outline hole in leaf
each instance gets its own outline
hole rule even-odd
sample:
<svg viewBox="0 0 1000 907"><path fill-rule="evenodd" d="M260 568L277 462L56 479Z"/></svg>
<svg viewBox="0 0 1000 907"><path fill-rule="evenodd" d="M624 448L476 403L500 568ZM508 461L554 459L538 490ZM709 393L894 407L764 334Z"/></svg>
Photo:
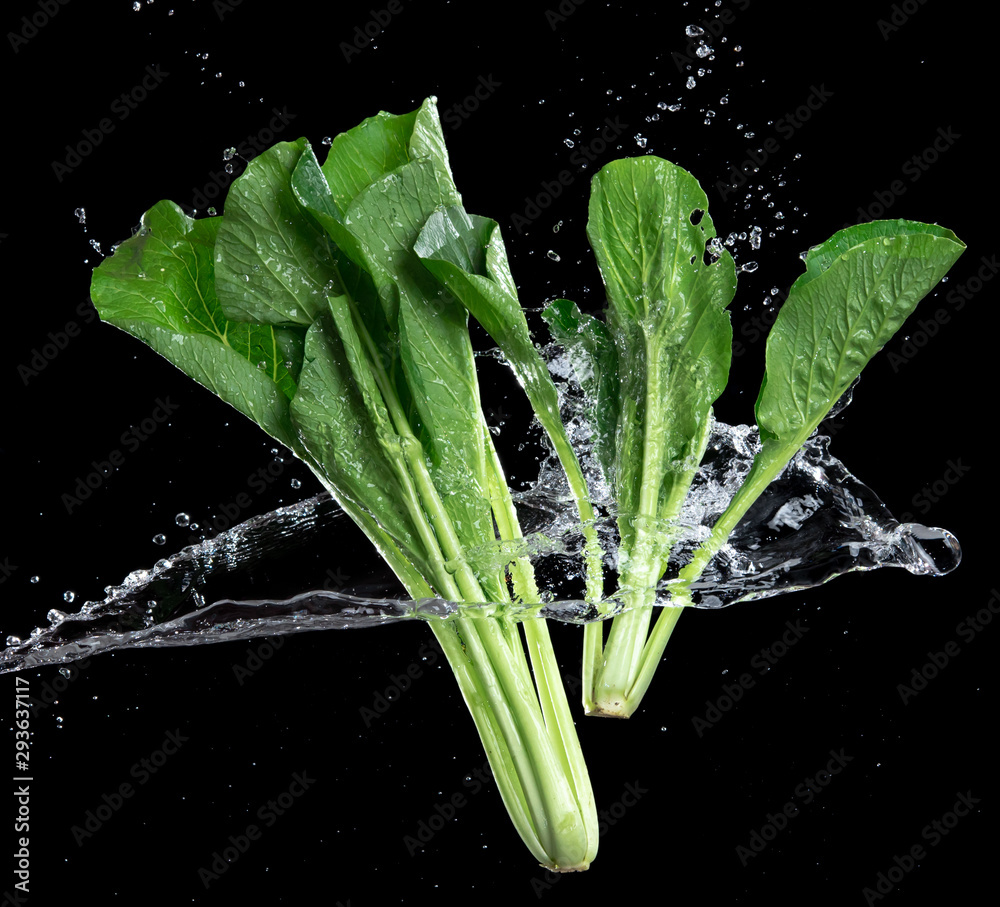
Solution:
<svg viewBox="0 0 1000 907"><path fill-rule="evenodd" d="M692 255L690 259L690 264L693 265L696 263L697 259L697 255Z"/></svg>
<svg viewBox="0 0 1000 907"><path fill-rule="evenodd" d="M692 225L698 225L701 221L704 214L704 210L696 208L691 213L690 217L690 221Z"/></svg>

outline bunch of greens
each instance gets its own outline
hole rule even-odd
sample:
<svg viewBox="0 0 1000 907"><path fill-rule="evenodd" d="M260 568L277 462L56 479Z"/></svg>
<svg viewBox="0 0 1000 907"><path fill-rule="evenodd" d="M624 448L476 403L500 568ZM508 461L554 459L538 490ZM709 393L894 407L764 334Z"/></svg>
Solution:
<svg viewBox="0 0 1000 907"><path fill-rule="evenodd" d="M474 603L537 603L543 599L521 537L518 516L482 411L468 318L470 313L506 355L563 467L583 527L587 599L602 602L605 559L618 566L616 598L631 609L615 618L606 644L600 621L585 628L584 699L588 713L629 715L645 692L681 607L664 608L650 634L653 602L676 537L677 517L707 444L712 405L727 384L732 333L726 308L737 285L732 257L707 251L714 232L703 191L685 170L653 156L612 162L594 180L588 231L608 292L607 320L586 316L569 300L553 301L543 313L554 338L569 351L589 403L596 468L614 494L619 535L617 552L602 552L583 469L560 416L560 398L523 315L496 222L466 213L454 185L433 98L408 115L380 114L337 136L321 166L306 139L278 144L252 161L230 189L222 215L193 220L172 202L159 202L144 215L140 229L93 272L92 296L102 318L139 338L254 421L303 460L371 540L411 596ZM961 253L962 243L942 228L896 220L850 228L812 250L771 332L757 416L764 444L746 481L674 588L675 605L690 604L690 588L757 496L782 469L862 369ZM544 619L515 622L495 608L490 616L431 621L484 743L502 798L522 838L541 864L560 870L586 869L597 851L598 825L591 787Z"/></svg>

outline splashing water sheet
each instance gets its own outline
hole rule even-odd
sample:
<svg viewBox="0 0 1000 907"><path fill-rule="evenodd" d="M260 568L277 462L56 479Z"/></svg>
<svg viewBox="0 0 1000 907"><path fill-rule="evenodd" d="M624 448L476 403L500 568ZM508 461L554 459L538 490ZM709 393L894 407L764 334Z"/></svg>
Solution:
<svg viewBox="0 0 1000 907"><path fill-rule="evenodd" d="M825 891L838 903L942 892L973 876L987 839L984 723L992 681L980 668L993 635L988 554L967 514L995 498L973 438L938 425L982 424L966 393L980 350L990 248L973 249L867 370L854 391L754 504L698 581L641 708L626 722L584 718L580 700L583 627L627 612L614 590L620 517L588 451L593 432L565 350L542 348L589 482L597 519L584 528L556 458L490 338L474 333L486 417L512 489L525 539L472 551L478 564L530 557L544 595L518 605L410 597L367 539L294 455L147 350L98 321L85 299L90 272L159 197L175 198L190 216L220 211L231 181L272 142L307 136L320 154L326 136L380 110L407 111L434 93L466 207L498 220L535 340L547 342L541 307L565 296L596 316L607 302L585 233L590 178L612 158L655 154L679 163L702 180L718 233L713 252L730 251L738 270L732 374L678 522L679 534L655 593L658 614L761 449L753 414L767 332L801 267L795 256L849 222L882 217L926 217L974 237L964 154L976 143L970 102L940 90L946 67L932 55L942 16L928 3L899 23L868 6L782 23L748 2L652 10L564 3L476 28L449 5L338 6L307 29L242 3L173 8L157 2L86 18L66 5L33 32L15 22L10 78L27 87L14 115L37 125L39 198L20 224L0 225L0 255L53 281L14 338L11 431L0 444L9 485L0 571L0 668L10 696L8 767L17 801L2 889L11 903L53 903L82 891L126 902L225 904L250 899L295 904L320 885L329 904L468 902L470 897L542 900L621 897L623 873L671 883L667 895L752 903L776 890ZM602 849L587 874L551 874L535 864L512 829L453 674L428 624L501 618L512 623L546 618L595 791ZM44 69L77 57L81 41L94 49L93 71L43 99ZM605 549L604 597L588 601L584 579L585 530L595 529ZM900 79L910 86L896 106L869 104L872 79ZM596 60L594 46L629 47L626 65ZM846 135L867 136L865 168L841 144ZM805 42L802 24L829 31L829 43ZM862 79L843 47L872 68Z"/></svg>

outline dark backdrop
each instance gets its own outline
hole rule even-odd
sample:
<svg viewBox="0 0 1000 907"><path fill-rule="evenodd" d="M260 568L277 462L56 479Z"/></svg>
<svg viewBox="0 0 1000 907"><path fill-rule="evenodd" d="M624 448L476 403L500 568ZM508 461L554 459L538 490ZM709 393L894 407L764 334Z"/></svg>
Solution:
<svg viewBox="0 0 1000 907"><path fill-rule="evenodd" d="M631 4L563 1L525 11L453 2L342 3L319 7L246 1L101 5L47 0L8 5L2 15L7 189L0 228L5 284L5 515L0 532L1 632L25 635L72 589L80 602L190 541L173 516L182 511L211 526L273 459L273 441L134 340L98 323L87 303L90 268L135 227L142 212L163 197L203 210L227 181L222 150L306 135L315 145L381 109L402 113L438 95L457 182L469 209L500 221L525 306L565 295L598 312L602 288L584 233L589 175L613 157L654 152L682 164L703 182L720 235L747 234L733 249L745 270L732 311L739 353L718 416L748 422L762 371L767 296L785 291L802 268L796 255L846 224L885 214L942 223L969 245L951 275L867 370L832 448L896 513L953 530L964 543L965 564L941 580L890 570L844 577L821 589L684 617L640 713L626 723L581 719L579 729L606 827L597 861L585 876L545 877L514 834L496 791L468 782L486 758L446 667L422 661L430 634L420 625L290 637L241 684L234 669L265 653L259 642L99 656L64 679L54 667L26 674L39 705L32 718L31 904L53 904L75 894L121 903L387 903L521 900L586 904L640 890L714 903L932 904L986 885L996 788L987 748L994 712L997 601L985 514L995 505L993 470L995 231L987 226L996 180L986 113L995 105L988 21L940 1L805 6L793 17L751 0L667 5L653 13ZM530 480L534 459L518 451L525 416L514 391L494 390L486 405L510 427L498 443L513 476ZM239 519L319 491L307 470L286 460ZM125 460L85 502L68 509L62 496L116 448ZM198 873L254 822L264 833L206 887ZM755 678L739 702L699 736L694 724L744 671ZM264 828L256 811L290 789L296 772L314 780L286 813ZM122 447L121 435L169 399L174 413L134 450ZM788 622L808 629L767 675L758 674L759 653L783 637ZM421 676L377 719L362 712L414 663ZM578 671L580 629L557 625L552 632L567 674ZM456 793L462 805L416 854L405 846ZM330 537L323 570L356 572L343 536ZM935 659L949 663L905 703L898 689ZM0 889L13 894L16 834L9 826ZM799 786L827 768L833 750L844 767L814 794ZM7 678L8 774L13 779L14 678ZM142 772L172 733L183 742L153 775ZM704 27L715 59L700 58L685 26ZM254 578L260 591L283 572L279 564ZM95 832L82 837L89 813L106 816Z"/></svg>

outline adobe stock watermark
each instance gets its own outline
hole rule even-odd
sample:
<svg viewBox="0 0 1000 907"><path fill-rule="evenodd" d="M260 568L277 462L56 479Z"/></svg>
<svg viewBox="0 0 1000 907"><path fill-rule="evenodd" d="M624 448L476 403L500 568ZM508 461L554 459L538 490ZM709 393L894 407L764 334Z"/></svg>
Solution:
<svg viewBox="0 0 1000 907"><path fill-rule="evenodd" d="M672 52L671 57L678 72L684 72L708 55L703 52L699 53L699 48L707 46L705 41L721 37L729 25L736 21L737 16L735 10L728 8L722 9L714 18L706 19L688 26L687 33L689 39L683 52ZM743 12L749 8L752 0L735 0L736 11Z"/></svg>
<svg viewBox="0 0 1000 907"><path fill-rule="evenodd" d="M243 685L269 662L285 643L285 637L280 635L265 638L253 646L248 646L245 651L246 657L241 662L233 663L232 668L234 676L239 686ZM328 568L322 587L326 591L336 591L342 588L349 580L349 576L340 569Z"/></svg>
<svg viewBox="0 0 1000 907"><path fill-rule="evenodd" d="M81 847L103 828L106 823L134 796L138 788L148 783L190 738L182 734L179 729L167 732L160 746L131 766L128 776L136 782L124 781L114 792L101 794L101 803L86 812L82 823L73 825L70 829L77 846Z"/></svg>
<svg viewBox="0 0 1000 907"><path fill-rule="evenodd" d="M911 497L911 505L922 515L926 515L932 510L932 505L937 503L948 494L951 489L971 470L971 466L966 465L960 457L956 459L949 459L944 470L939 478L925 486ZM911 522L915 515L911 512L903 512L898 519L902 523Z"/></svg>
<svg viewBox="0 0 1000 907"><path fill-rule="evenodd" d="M250 823L238 835L229 835L226 843L220 851L214 851L208 866L199 867L197 875L206 890L213 882L217 881L238 861L247 853L253 843L261 839L264 829L270 828L295 805L298 800L316 783L316 779L310 777L306 771L293 773L291 782L286 791L259 807L256 813L257 823Z"/></svg>
<svg viewBox="0 0 1000 907"><path fill-rule="evenodd" d="M448 107L442 114L442 121L444 125L453 130L460 128L469 117L479 109L480 105L491 97L502 84L491 73L486 76L479 76L477 84L474 90L462 100Z"/></svg>
<svg viewBox="0 0 1000 907"><path fill-rule="evenodd" d="M558 27L568 20L587 0L561 0L556 9L545 9L545 18L552 31L556 31Z"/></svg>
<svg viewBox="0 0 1000 907"><path fill-rule="evenodd" d="M478 767L463 779L462 788L454 792L442 802L435 804L432 813L425 819L421 819L412 833L403 836L402 841L408 853L412 857L434 838L447 824L455 819L459 811L470 803L469 799L494 782L488 760Z"/></svg>
<svg viewBox="0 0 1000 907"><path fill-rule="evenodd" d="M101 487L109 476L126 461L126 455L120 448L114 448L106 454L104 459L91 461L92 470L84 475L77 478L72 491L63 493L61 499L67 513L71 514L84 502L90 498L95 490ZM129 454L139 450L143 442L147 441L179 408L179 404L172 404L168 397L164 399L156 398L156 405L148 417L144 418L138 425L132 425L121 435L119 440Z"/></svg>
<svg viewBox="0 0 1000 907"><path fill-rule="evenodd" d="M880 18L876 24L884 41L888 41L897 32L926 4L929 0L902 0L902 2L892 4L888 19Z"/></svg>
<svg viewBox="0 0 1000 907"><path fill-rule="evenodd" d="M65 145L66 153L62 160L53 160L50 165L56 178L60 183L103 143L104 139L114 131L119 123L128 118L131 114L171 74L162 70L159 64L146 66L144 75L138 83L111 102L109 112L115 117L107 116L103 117L92 127L83 129L79 140L72 145Z"/></svg>
<svg viewBox="0 0 1000 907"><path fill-rule="evenodd" d="M927 652L927 661L920 666L912 669L907 682L897 684L896 689L904 706L926 689L932 681L962 653L963 649L956 640L948 640L940 650ZM955 635L967 644L976 639L979 634L989 626L996 615L1000 615L1000 592L994 587L985 605L974 614L960 621L955 628Z"/></svg>
<svg viewBox="0 0 1000 907"><path fill-rule="evenodd" d="M1000 268L996 253L989 257L981 256L980 265L975 274L945 294L946 306L941 306L931 315L917 319L917 328L905 334L893 350L888 352L888 360L895 374L909 363L941 332L943 327L951 322L954 314L963 310L967 302L972 301L975 297L994 277Z"/></svg>
<svg viewBox="0 0 1000 907"><path fill-rule="evenodd" d="M375 721L389 710L394 702L399 701L412 686L414 682L423 676L426 669L434 665L443 654L443 650L435 638L423 643L417 653L417 660L413 661L404 671L389 676L389 684L381 691L373 691L371 705L359 707L359 713L366 728L370 728Z"/></svg>
<svg viewBox="0 0 1000 907"><path fill-rule="evenodd" d="M66 692L70 687L90 665L92 659L88 657L67 665L60 669L56 677L41 684L39 695L34 694L28 698L33 718L59 701L60 695Z"/></svg>
<svg viewBox="0 0 1000 907"><path fill-rule="evenodd" d="M614 140L629 128L629 124L623 123L617 116L613 119L605 118L604 125L599 134L587 142L576 147L570 157L570 163L575 165L575 169L563 169L554 179L541 182L541 191L532 196L525 196L523 212L511 214L511 221L518 234L542 215L563 192L566 188L574 183L577 177L609 147Z"/></svg>
<svg viewBox="0 0 1000 907"><path fill-rule="evenodd" d="M720 180L716 182L715 187L723 201L745 184L770 160L782 149L782 143L774 136L769 136L760 147L755 148L748 146L745 150L745 160L731 166L728 181ZM789 111L775 121L774 127L776 134L787 142L834 96L834 92L826 88L825 83L818 85L812 85L806 99L793 111Z"/></svg>
<svg viewBox="0 0 1000 907"><path fill-rule="evenodd" d="M17 365L17 373L26 387L31 379L39 376L58 355L70 345L70 341L79 336L83 325L89 324L97 320L97 312L89 300L78 303L75 311L79 320L73 319L67 321L61 330L48 332L45 342L32 348L28 362Z"/></svg>
<svg viewBox="0 0 1000 907"><path fill-rule="evenodd" d="M927 842L928 848L919 843L914 844L904 852L902 856L894 853L891 865L885 870L879 871L873 887L866 886L861 892L869 907L884 899L911 872L917 868L919 862L927 858L929 849L938 846L958 825L961 820L973 813L981 802L981 798L973 796L972 791L968 789L965 793L956 792L956 801L950 809L922 829L920 835L921 840Z"/></svg>
<svg viewBox="0 0 1000 907"><path fill-rule="evenodd" d="M918 182L942 156L948 152L962 136L954 130L952 126L938 128L934 139L920 152L907 159L901 166L900 171L905 180L896 178L883 190L876 190L873 194L873 201L866 206L859 206L857 210L858 217L852 222L844 222L843 228L875 219L882 218L900 197L904 195L909 187Z"/></svg>
<svg viewBox="0 0 1000 907"><path fill-rule="evenodd" d="M788 826L790 821L801 815L801 808L798 804L806 806L813 802L817 795L825 791L835 776L841 773L854 757L847 754L843 748L828 751L830 756L825 768L812 775L805 778L794 788L793 797L784 803L780 810L767 814L765 822L758 828L751 830L746 844L740 844L734 850L742 865L746 867L752 859L760 855Z"/></svg>
<svg viewBox="0 0 1000 907"><path fill-rule="evenodd" d="M758 680L747 670L732 682L723 684L721 694L713 700L705 700L706 709L703 716L693 716L691 722L699 738L703 737L706 731L716 726L719 721L741 701L746 692L756 686ZM750 662L750 667L756 670L758 676L764 676L796 645L809 630L797 619L794 624L786 621L786 629L782 636L754 655Z"/></svg>
<svg viewBox="0 0 1000 907"><path fill-rule="evenodd" d="M249 491L241 491L229 500L220 502L217 513L210 518L203 521L197 521L200 526L222 532L234 525L242 514L254 506L254 498L265 493L277 481L285 474L287 467L283 458L275 457L267 466L259 468L247 476L246 485ZM189 537L189 544L195 544L202 540L202 535L192 534Z"/></svg>
<svg viewBox="0 0 1000 907"><path fill-rule="evenodd" d="M395 16L404 11L403 3L399 0L389 0L385 8L377 10L369 9L370 18L362 26L355 26L353 38L350 42L340 41L339 48L346 62L350 63L354 57L371 45L373 41L379 37Z"/></svg>
<svg viewBox="0 0 1000 907"><path fill-rule="evenodd" d="M19 567L10 563L10 559L9 556L4 558L2 562L0 562L0 584L3 584Z"/></svg>
<svg viewBox="0 0 1000 907"><path fill-rule="evenodd" d="M296 117L283 106L280 110L276 107L272 107L272 116L268 123L255 134L247 136L233 146L236 155L247 161L266 150ZM214 200L223 198L231 182L238 177L239 173L230 172L224 167L217 171L211 171L208 182L199 189L192 187L192 199L191 206L195 211L208 209Z"/></svg>
<svg viewBox="0 0 1000 907"><path fill-rule="evenodd" d="M624 818L628 811L635 807L640 799L650 791L642 786L638 780L626 784L622 794L609 807L598 812L598 838L603 838L608 831ZM545 870L540 877L536 876L531 881L531 886L536 898L540 899L559 882L564 878L567 874Z"/></svg>
<svg viewBox="0 0 1000 907"><path fill-rule="evenodd" d="M20 30L8 32L7 38L14 54L18 54L23 46L27 45L44 28L57 16L61 8L69 4L70 0L38 0L35 11L29 16L22 16Z"/></svg>

